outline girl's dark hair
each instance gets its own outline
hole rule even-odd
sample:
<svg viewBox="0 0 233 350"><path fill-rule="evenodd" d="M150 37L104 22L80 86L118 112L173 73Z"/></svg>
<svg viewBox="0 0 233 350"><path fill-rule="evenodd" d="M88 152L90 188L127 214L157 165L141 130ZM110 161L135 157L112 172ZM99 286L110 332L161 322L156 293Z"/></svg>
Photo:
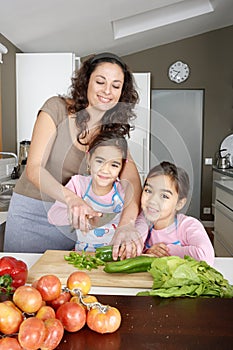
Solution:
<svg viewBox="0 0 233 350"><path fill-rule="evenodd" d="M176 190L178 194L179 200L185 198L187 198L189 190L189 177L187 173L183 168L177 167L173 164L169 162L165 161L152 168L149 172L146 179L161 175L168 175L175 185Z"/></svg>
<svg viewBox="0 0 233 350"><path fill-rule="evenodd" d="M90 142L89 147L89 154L92 155L96 148L100 147L111 146L117 147L121 152L122 154L122 158L123 164L122 162L123 166L127 158L128 147L126 139L120 134L118 134L114 132L104 132L99 134Z"/></svg>
<svg viewBox="0 0 233 350"><path fill-rule="evenodd" d="M106 131L113 131L129 137L129 131L134 128L128 123L137 117L134 111L135 104L138 102L139 98L138 94L135 88L134 78L128 66L118 56L111 53L101 53L103 54L93 55L84 61L80 69L76 71L71 80L72 82L70 89L70 96L72 100L68 107L68 111L73 114L76 114L76 125L78 126L79 132L76 139L81 143L81 139L87 135L87 123L90 118L89 114L86 109L88 105L87 92L90 76L99 64L105 62L109 62L120 66L124 74L124 82L121 95L118 104L111 109L106 111L102 119L102 123L100 133Z"/></svg>

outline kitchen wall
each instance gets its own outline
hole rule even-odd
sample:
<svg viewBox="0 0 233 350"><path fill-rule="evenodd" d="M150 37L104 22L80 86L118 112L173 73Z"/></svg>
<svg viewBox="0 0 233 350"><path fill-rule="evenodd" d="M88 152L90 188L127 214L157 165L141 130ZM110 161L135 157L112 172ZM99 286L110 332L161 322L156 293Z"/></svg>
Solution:
<svg viewBox="0 0 233 350"><path fill-rule="evenodd" d="M204 89L205 93L204 112L203 139L203 158L214 158L221 142L227 135L233 133L233 52L232 48L233 26L221 29L187 39L182 40L143 51L123 57L134 72L152 72L152 89ZM3 133L2 138L4 151L16 152L16 115L15 92L15 53L21 51L0 34L0 42L8 48L9 52L3 56L4 64L0 65L0 72L2 92L2 127ZM191 74L188 80L180 85L170 82L167 76L167 71L170 64L179 59L183 60L188 63L191 69ZM201 210L205 207L211 207L212 175L212 168L203 164L202 169L202 187ZM205 215L201 214L201 219L206 220L213 220L212 215Z"/></svg>
<svg viewBox="0 0 233 350"><path fill-rule="evenodd" d="M2 138L2 151L13 152L15 153L17 149L16 140L16 84L15 61L15 54L21 51L12 43L8 40L0 33L0 43L7 47L8 53L3 55L3 64L0 64L0 79L1 89L2 111L2 135L0 135Z"/></svg>
<svg viewBox="0 0 233 350"><path fill-rule="evenodd" d="M225 137L233 132L233 51L232 47L233 29L233 25L222 29L213 31L187 39L182 40L169 44L142 51L128 56L123 57L127 64L136 72L150 71L152 75L151 89L204 89L205 100L204 105L203 146L203 160L206 158L214 158L222 141ZM188 63L191 69L191 74L188 80L180 85L169 81L167 75L167 71L170 64L177 60L182 60ZM203 212L203 207L211 207L211 202L212 170L211 166L206 166L203 161L202 170L201 214ZM212 215L201 215L202 220L213 220Z"/></svg>

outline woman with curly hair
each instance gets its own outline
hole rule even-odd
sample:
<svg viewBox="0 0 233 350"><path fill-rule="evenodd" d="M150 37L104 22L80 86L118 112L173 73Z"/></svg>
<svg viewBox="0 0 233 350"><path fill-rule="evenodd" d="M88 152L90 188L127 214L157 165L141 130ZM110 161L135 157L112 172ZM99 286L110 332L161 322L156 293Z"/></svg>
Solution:
<svg viewBox="0 0 233 350"><path fill-rule="evenodd" d="M88 145L100 132L115 132L123 137L128 136L131 128L130 121L136 117L133 110L138 100L138 95L135 89L132 73L121 58L111 53L103 53L90 56L72 78L69 96L56 96L49 98L39 110L32 137L29 155L26 168L17 183L10 204L6 225L4 247L4 251L15 252L43 252L48 249L71 250L75 240L75 229L73 232L67 231L67 227L57 229L47 221L47 213L49 209L56 200L66 204L69 221L73 228L87 231L90 218L102 215L95 211L77 195L64 186L74 174L84 174L87 168L85 153L88 149ZM134 162L128 151L127 162L121 174L121 179L127 180L126 202L117 231L116 238L113 242L113 253L115 260L118 256L122 258L140 254L142 250L142 243L134 224L138 214L141 191L140 179Z"/></svg>

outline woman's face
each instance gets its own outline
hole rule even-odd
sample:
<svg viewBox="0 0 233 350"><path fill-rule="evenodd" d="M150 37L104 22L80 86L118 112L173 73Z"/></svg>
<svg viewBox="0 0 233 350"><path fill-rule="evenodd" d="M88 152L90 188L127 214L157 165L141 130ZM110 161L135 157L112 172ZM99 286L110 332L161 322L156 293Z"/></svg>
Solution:
<svg viewBox="0 0 233 350"><path fill-rule="evenodd" d="M151 178L147 179L145 187L144 187L141 199L141 205L145 216L150 222L154 223L155 229L162 229L170 225L174 222L175 216L177 211L181 209L186 202L182 200L179 200L177 191L174 183L169 176L165 175L159 175Z"/></svg>
<svg viewBox="0 0 233 350"><path fill-rule="evenodd" d="M92 154L89 160L89 164L92 178L92 183L93 189L97 195L103 195L107 193L111 190L113 183L118 177L122 167L122 153L117 147L113 146L98 146Z"/></svg>
<svg viewBox="0 0 233 350"><path fill-rule="evenodd" d="M98 65L91 75L90 78L87 91L87 96L89 104L87 109L96 109L103 112L112 108L117 104L120 98L124 81L124 73L119 65L107 62L103 62Z"/></svg>

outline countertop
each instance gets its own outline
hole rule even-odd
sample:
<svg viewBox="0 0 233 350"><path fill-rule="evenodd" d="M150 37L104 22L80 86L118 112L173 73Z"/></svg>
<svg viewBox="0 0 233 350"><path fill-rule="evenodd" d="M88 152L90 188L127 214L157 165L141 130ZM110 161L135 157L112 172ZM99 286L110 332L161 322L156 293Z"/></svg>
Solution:
<svg viewBox="0 0 233 350"><path fill-rule="evenodd" d="M98 300L105 305L110 305L118 308L122 317L122 322L120 327L115 333L102 335L89 330L87 326L75 333L71 333L65 332L63 339L56 349L61 350L161 350L205 350L209 349L214 350L228 350L232 349L233 339L232 324L233 326L233 299L209 298L169 298L167 299L155 297L129 296L108 296L98 296Z"/></svg>
<svg viewBox="0 0 233 350"><path fill-rule="evenodd" d="M145 296L147 297L136 296L129 295L127 290L121 290L118 296L111 288L107 290L99 287L99 290L91 290L90 293L97 295L98 301L105 305L109 305L118 308L121 314L122 320L120 327L115 333L102 335L90 330L86 325L80 331L73 333L65 332L57 350L132 350L150 350L154 349L173 350L181 350L232 349L233 339L232 325L233 323L233 299L209 298L164 298ZM214 267L220 271L233 285L233 258L215 258ZM23 260L27 263L29 268L40 258L41 254L7 253L0 253L0 257L4 255L12 255Z"/></svg>
<svg viewBox="0 0 233 350"><path fill-rule="evenodd" d="M229 283L233 285L233 258L229 257L216 257L214 261L214 266L229 282ZM92 287L90 293L106 295L136 295L140 289L134 288L125 288L103 287ZM15 258L23 260L27 265L29 269L43 254L19 253L12 253L0 252L0 258L3 256L14 256ZM56 274L56 271L53 272ZM142 289L145 290L147 289Z"/></svg>
<svg viewBox="0 0 233 350"><path fill-rule="evenodd" d="M229 176L233 178L233 168L231 167L226 169L222 169L218 168L215 164L212 168L213 170L218 172L224 175L225 175Z"/></svg>

